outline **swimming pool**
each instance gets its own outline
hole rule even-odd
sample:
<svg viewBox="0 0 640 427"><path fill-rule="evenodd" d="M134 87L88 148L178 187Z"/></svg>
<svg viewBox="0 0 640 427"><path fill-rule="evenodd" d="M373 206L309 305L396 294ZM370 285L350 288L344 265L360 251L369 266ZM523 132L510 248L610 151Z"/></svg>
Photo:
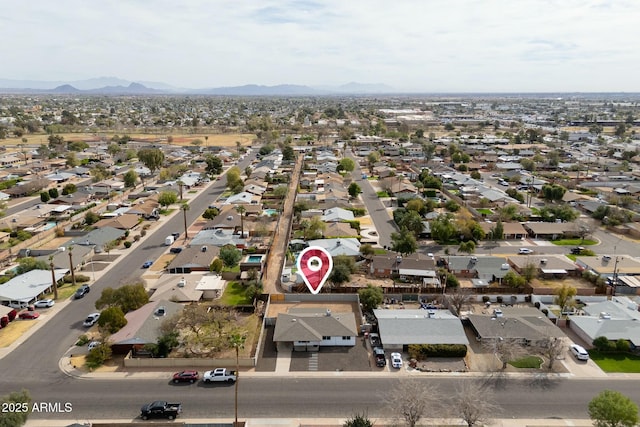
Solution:
<svg viewBox="0 0 640 427"><path fill-rule="evenodd" d="M267 216L271 216L276 215L278 214L278 210L269 208L271 209L264 209L262 215Z"/></svg>
<svg viewBox="0 0 640 427"><path fill-rule="evenodd" d="M258 263L262 262L263 258L263 255L249 255L246 262L251 263Z"/></svg>
<svg viewBox="0 0 640 427"><path fill-rule="evenodd" d="M58 224L55 222L47 222L43 227L43 231L46 231L50 229L55 227Z"/></svg>

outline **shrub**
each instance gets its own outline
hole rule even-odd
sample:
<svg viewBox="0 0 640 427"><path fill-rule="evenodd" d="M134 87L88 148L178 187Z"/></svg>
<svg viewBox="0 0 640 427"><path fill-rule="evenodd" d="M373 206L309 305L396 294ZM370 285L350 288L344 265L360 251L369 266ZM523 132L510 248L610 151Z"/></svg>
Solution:
<svg viewBox="0 0 640 427"><path fill-rule="evenodd" d="M90 281L90 277L83 275L79 274L75 274L75 282L78 283L83 283L88 282ZM69 273L63 277L63 282L68 284L73 282L72 277Z"/></svg>
<svg viewBox="0 0 640 427"><path fill-rule="evenodd" d="M133 236L133 238L134 242L138 242L141 238L141 236L140 235L137 235Z"/></svg>
<svg viewBox="0 0 640 427"><path fill-rule="evenodd" d="M408 350L410 357L418 360L422 360L428 357L465 357L467 353L467 346L460 344L426 344L424 345L414 344L409 345Z"/></svg>
<svg viewBox="0 0 640 427"><path fill-rule="evenodd" d="M106 361L111 358L112 351L110 346L106 343L102 343L96 347L97 348L92 349L86 357L86 366L91 369L94 369L100 366Z"/></svg>
<svg viewBox="0 0 640 427"><path fill-rule="evenodd" d="M482 297L482 301L485 303L490 301L490 297L487 295L483 295Z"/></svg>
<svg viewBox="0 0 640 427"><path fill-rule="evenodd" d="M89 342L90 340L88 336L84 334L78 338L78 340L75 345L78 346L83 346Z"/></svg>
<svg viewBox="0 0 640 427"><path fill-rule="evenodd" d="M630 344L627 340L621 339L620 339L616 341L615 346L617 351L622 352L629 352L630 350Z"/></svg>
<svg viewBox="0 0 640 427"><path fill-rule="evenodd" d="M496 299L497 303L502 303L503 301L503 297L501 296L497 296Z"/></svg>
<svg viewBox="0 0 640 427"><path fill-rule="evenodd" d="M592 344L598 351L603 352L609 352L613 350L615 350L615 344L611 342L610 342L608 338L604 336L601 336L594 339Z"/></svg>
<svg viewBox="0 0 640 427"><path fill-rule="evenodd" d="M132 246L132 242L130 241L125 241L124 243L124 247L126 248L130 248Z"/></svg>

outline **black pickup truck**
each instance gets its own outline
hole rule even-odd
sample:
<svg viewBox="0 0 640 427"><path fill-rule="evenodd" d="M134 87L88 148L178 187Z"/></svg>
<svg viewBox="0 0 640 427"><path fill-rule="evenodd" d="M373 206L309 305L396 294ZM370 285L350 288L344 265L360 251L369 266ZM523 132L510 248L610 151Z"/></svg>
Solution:
<svg viewBox="0 0 640 427"><path fill-rule="evenodd" d="M180 403L169 403L165 401L154 401L154 402L143 405L141 409L141 417L144 421L150 418L165 418L171 420L175 419L182 411L182 407Z"/></svg>

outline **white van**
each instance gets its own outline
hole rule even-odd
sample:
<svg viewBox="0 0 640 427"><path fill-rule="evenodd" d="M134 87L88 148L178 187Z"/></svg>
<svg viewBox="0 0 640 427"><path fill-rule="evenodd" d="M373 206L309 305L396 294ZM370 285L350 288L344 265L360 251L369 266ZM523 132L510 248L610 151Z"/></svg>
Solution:
<svg viewBox="0 0 640 427"><path fill-rule="evenodd" d="M572 353L578 360L585 361L589 360L589 355L587 351L581 346L576 344L572 344L570 349Z"/></svg>

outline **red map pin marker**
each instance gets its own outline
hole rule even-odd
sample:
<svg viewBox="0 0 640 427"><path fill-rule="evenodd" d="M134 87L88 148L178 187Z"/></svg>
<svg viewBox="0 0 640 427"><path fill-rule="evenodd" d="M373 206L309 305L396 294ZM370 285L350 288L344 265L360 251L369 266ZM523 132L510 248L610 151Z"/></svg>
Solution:
<svg viewBox="0 0 640 427"><path fill-rule="evenodd" d="M304 281L312 294L318 294L332 271L333 263L332 257L328 251L321 247L315 246L311 246L303 250L298 256L297 265L298 271L300 271Z"/></svg>

